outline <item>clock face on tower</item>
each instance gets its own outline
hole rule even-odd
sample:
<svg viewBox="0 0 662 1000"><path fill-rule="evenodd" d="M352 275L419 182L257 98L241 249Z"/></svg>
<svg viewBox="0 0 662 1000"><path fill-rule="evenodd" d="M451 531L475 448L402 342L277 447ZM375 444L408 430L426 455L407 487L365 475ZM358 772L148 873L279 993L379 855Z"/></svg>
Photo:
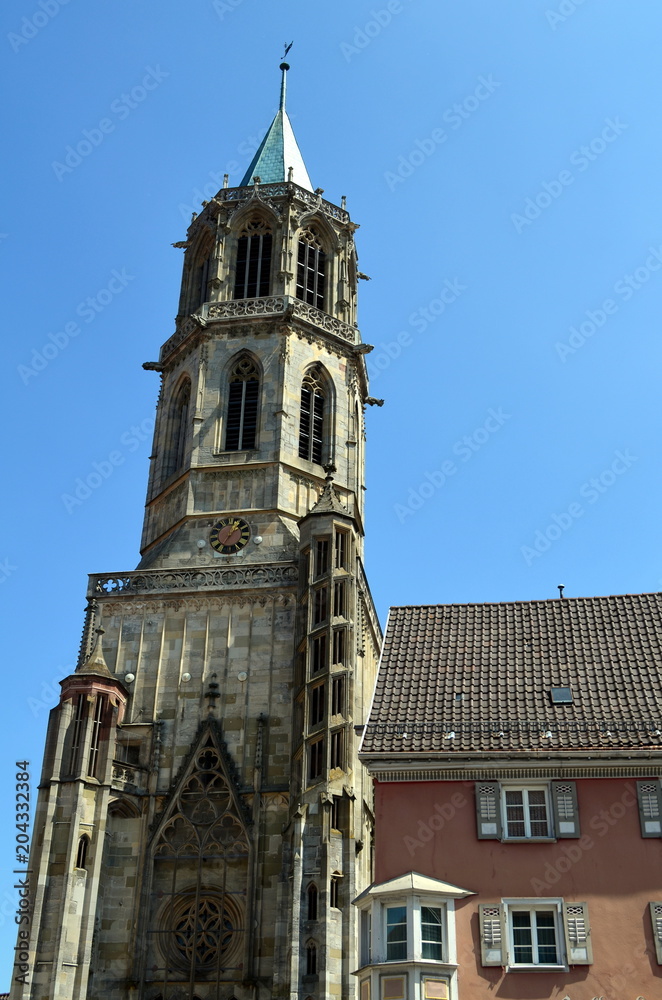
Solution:
<svg viewBox="0 0 662 1000"><path fill-rule="evenodd" d="M210 545L218 552L225 555L237 553L246 545L252 535L249 524L241 518L231 516L219 520L212 528L210 534Z"/></svg>

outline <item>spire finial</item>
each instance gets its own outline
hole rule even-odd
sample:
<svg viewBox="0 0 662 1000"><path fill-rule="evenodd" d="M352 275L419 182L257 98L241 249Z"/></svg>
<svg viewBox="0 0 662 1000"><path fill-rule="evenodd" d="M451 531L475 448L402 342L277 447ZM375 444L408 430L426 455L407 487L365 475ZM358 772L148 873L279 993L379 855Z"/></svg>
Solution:
<svg viewBox="0 0 662 1000"><path fill-rule="evenodd" d="M289 45L285 43L284 51L282 59L283 59L279 67L282 72L280 100L280 110L285 112L286 96L286 74L290 67L288 63L284 61L288 53L292 46L293 42L290 42Z"/></svg>

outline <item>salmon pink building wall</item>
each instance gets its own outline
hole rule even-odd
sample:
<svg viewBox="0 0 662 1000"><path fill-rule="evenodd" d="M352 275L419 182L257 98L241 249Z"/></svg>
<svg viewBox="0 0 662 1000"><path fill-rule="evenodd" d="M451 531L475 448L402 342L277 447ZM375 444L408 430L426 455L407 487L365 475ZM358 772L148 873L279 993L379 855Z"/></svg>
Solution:
<svg viewBox="0 0 662 1000"><path fill-rule="evenodd" d="M412 870L476 892L456 905L456 925L459 969L458 988L459 1000L538 1000L568 997L572 1000L662 1000L662 966L658 966L648 903L662 899L662 839L642 838L634 779L583 779L576 782L581 838L535 843L512 843L477 839L474 782L375 782L376 825L375 881L379 883ZM588 903L593 951L592 965L572 966L567 974L505 970L481 965L478 904L496 902L509 897L554 898Z"/></svg>

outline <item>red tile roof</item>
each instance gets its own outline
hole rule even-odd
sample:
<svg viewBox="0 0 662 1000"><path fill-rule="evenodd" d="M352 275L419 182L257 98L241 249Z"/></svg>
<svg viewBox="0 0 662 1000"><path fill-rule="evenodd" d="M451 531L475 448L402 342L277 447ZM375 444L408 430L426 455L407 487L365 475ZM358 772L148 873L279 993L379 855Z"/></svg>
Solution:
<svg viewBox="0 0 662 1000"><path fill-rule="evenodd" d="M362 754L412 755L484 751L662 748L662 593L492 604L397 607L390 611L372 710L362 744ZM551 686L571 686L573 704L551 704Z"/></svg>

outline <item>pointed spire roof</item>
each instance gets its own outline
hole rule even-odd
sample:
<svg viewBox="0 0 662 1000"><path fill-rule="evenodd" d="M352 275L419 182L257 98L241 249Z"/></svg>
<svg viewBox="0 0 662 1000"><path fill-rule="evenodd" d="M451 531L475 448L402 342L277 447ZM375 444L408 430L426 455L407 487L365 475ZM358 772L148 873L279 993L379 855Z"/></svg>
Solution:
<svg viewBox="0 0 662 1000"><path fill-rule="evenodd" d="M348 513L347 509L343 504L337 491L333 485L333 474L336 470L334 465L326 465L325 469L327 473L326 478L325 485L318 499L306 516L317 514L325 514L332 513L341 514L347 517Z"/></svg>
<svg viewBox="0 0 662 1000"><path fill-rule="evenodd" d="M93 649L89 656L82 666L78 667L76 671L77 674L92 674L98 676L109 677L113 677L106 663L103 652L102 643L102 637L106 630L100 627L95 630L97 634L97 638Z"/></svg>
<svg viewBox="0 0 662 1000"><path fill-rule="evenodd" d="M285 61L279 66L282 72L280 106L270 126L239 186L249 186L258 175L261 183L276 183L292 180L295 184L312 191L312 185L294 134L291 123L286 111L286 74L290 67ZM290 178L290 167L293 171Z"/></svg>

